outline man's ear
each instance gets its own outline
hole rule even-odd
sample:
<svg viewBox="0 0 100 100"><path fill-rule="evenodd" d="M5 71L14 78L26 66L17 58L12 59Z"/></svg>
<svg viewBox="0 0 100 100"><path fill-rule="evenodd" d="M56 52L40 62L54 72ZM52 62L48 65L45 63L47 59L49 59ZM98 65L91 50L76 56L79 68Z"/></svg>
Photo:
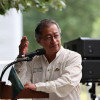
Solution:
<svg viewBox="0 0 100 100"><path fill-rule="evenodd" d="M40 45L40 39L38 38L36 38L36 40Z"/></svg>

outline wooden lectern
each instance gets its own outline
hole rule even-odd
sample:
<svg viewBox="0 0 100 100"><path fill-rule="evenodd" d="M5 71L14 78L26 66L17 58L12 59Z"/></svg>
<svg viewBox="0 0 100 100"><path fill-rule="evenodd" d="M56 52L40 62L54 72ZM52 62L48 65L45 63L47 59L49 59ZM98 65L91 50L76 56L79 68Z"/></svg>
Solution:
<svg viewBox="0 0 100 100"><path fill-rule="evenodd" d="M19 93L15 99L15 100L19 99L23 99L22 98L24 99L33 98L49 98L49 94L47 93L42 92L38 91L28 90L30 89L25 89L23 90ZM5 82L0 82L0 99L12 99L12 86L6 85L5 86Z"/></svg>

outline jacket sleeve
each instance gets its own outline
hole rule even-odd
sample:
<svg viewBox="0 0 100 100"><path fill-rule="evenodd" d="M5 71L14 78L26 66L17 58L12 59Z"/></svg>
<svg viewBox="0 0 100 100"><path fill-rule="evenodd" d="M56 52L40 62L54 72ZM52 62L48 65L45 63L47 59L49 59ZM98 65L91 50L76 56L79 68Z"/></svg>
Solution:
<svg viewBox="0 0 100 100"><path fill-rule="evenodd" d="M29 63L25 61L26 62L20 62L16 64L15 65L14 67L22 83L24 84L28 82L31 82L31 68Z"/></svg>
<svg viewBox="0 0 100 100"><path fill-rule="evenodd" d="M82 59L81 61L81 56L78 54L74 55L76 56L71 55L73 56L70 55L69 59L66 63L65 61L65 67L64 72L61 77L60 77L55 80L46 82L47 83L41 82L35 84L37 88L37 91L41 91L45 92L50 93L54 92L55 93L60 97L64 97L68 95L73 89L77 88L78 84L79 85L82 75L82 68L81 63Z"/></svg>

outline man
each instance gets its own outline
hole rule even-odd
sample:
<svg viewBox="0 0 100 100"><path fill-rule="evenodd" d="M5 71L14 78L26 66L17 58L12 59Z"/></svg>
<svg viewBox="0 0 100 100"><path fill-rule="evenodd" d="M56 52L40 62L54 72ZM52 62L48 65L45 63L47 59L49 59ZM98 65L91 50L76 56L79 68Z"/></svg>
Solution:
<svg viewBox="0 0 100 100"><path fill-rule="evenodd" d="M58 24L55 21L47 19L43 19L45 20L40 21L35 30L35 36L38 43L44 48L46 52L45 55L37 56L34 57L32 61L28 62L22 62L15 65L15 68L23 83L24 83L24 87L27 88L37 91L41 91L49 93L49 99L45 99L47 100L80 100L80 82L82 75L82 71L81 73L82 68L81 63L81 55L73 51L67 50L69 49L64 49L61 44L61 31ZM19 55L26 54L28 50L28 45L29 43L26 36L24 36L21 41L21 43L19 47ZM43 100L45 100L44 99L40 99Z"/></svg>

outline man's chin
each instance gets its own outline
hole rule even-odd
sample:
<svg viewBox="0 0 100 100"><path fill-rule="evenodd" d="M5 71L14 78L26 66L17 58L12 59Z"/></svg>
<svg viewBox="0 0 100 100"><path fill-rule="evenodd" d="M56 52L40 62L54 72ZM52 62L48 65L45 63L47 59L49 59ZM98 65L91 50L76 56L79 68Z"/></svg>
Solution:
<svg viewBox="0 0 100 100"><path fill-rule="evenodd" d="M59 48L54 47L49 50L52 52L58 52L59 50Z"/></svg>

